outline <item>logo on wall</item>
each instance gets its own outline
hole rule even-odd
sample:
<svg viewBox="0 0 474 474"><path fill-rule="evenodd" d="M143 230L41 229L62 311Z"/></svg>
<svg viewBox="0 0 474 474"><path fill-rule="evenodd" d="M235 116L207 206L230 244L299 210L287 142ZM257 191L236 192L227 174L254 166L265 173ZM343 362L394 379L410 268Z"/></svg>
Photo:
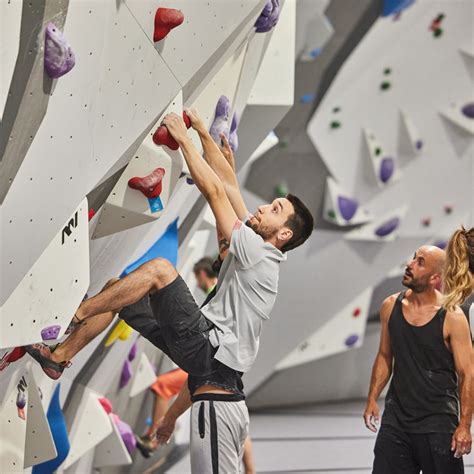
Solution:
<svg viewBox="0 0 474 474"><path fill-rule="evenodd" d="M64 244L65 240L65 238L70 236L75 228L77 228L78 224L78 212L76 211L73 218L72 217L64 228L63 227L62 234L62 245Z"/></svg>

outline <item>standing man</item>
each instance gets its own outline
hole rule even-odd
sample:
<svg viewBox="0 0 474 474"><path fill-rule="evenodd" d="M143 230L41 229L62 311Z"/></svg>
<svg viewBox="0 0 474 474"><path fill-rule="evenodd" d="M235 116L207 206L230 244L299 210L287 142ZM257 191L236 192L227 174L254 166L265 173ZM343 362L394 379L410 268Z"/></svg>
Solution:
<svg viewBox="0 0 474 474"><path fill-rule="evenodd" d="M471 342L469 328L466 318L458 307L448 310L442 307L443 297L436 289L440 285L445 257L444 251L436 247L424 246L417 250L412 261L408 264L403 279L403 285L409 289L390 296L383 302L380 313L381 321L381 336L379 350L374 363L364 420L368 429L376 433L380 415L377 399L393 373L393 377L385 400L385 409L374 449L375 456L373 468L373 474L418 474L421 470L427 474L455 474L464 472L462 456L471 452L471 435L470 430L472 414L471 385Z"/></svg>
<svg viewBox="0 0 474 474"><path fill-rule="evenodd" d="M217 283L218 273L220 272L216 271L213 259L209 257L203 257L195 263L193 268L193 272L195 276L198 287L207 295L211 292Z"/></svg>

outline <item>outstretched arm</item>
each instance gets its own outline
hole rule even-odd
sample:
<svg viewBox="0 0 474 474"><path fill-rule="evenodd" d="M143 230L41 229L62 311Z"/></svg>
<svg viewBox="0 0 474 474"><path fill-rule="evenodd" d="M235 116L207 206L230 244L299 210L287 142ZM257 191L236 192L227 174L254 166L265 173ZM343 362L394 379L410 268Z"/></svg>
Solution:
<svg viewBox="0 0 474 474"><path fill-rule="evenodd" d="M248 211L242 197L235 171L235 164L232 151L225 136L221 135L223 145L222 149L216 144L206 128L204 123L195 109L189 109L186 112L191 122L191 126L195 129L199 136L203 147L203 154L206 161L220 179L223 185L228 198L235 212L240 219L247 218Z"/></svg>
<svg viewBox="0 0 474 474"><path fill-rule="evenodd" d="M454 359L458 380L460 395L460 405L461 411L459 424L453 436L451 450L455 452L454 456L457 457L470 453L472 441L470 430L472 418L473 402L471 397L472 393L472 366L472 343L468 323L461 310L458 308L447 313L446 318L449 340Z"/></svg>
<svg viewBox="0 0 474 474"><path fill-rule="evenodd" d="M373 366L368 397L367 404L364 414L364 421L367 428L374 432L378 431L376 425L379 423L380 411L377 404L377 400L390 378L392 371L393 356L391 346L388 325L390 315L396 299L396 295L392 295L383 302L380 312L381 328L381 333L379 349Z"/></svg>
<svg viewBox="0 0 474 474"><path fill-rule="evenodd" d="M209 204L216 219L216 224L223 236L230 241L233 228L237 220L237 215L232 206L226 194L223 184L217 175L200 155L187 134L187 130L185 125L183 119L176 114L172 113L165 116L163 123L179 145L190 171L192 178L194 182Z"/></svg>

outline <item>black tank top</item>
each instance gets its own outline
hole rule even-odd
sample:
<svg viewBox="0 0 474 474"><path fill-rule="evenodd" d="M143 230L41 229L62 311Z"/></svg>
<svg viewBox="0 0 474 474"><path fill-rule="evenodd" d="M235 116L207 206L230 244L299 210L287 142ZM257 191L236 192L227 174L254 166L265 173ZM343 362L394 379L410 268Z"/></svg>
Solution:
<svg viewBox="0 0 474 474"><path fill-rule="evenodd" d="M458 425L459 405L458 385L453 356L444 344L443 328L446 312L442 307L429 322L422 326L417 327L410 324L403 315L402 304L405 292L402 292L397 299L389 320L389 333L394 360L393 377L386 398L382 423L391 425L402 431L412 433L429 433L434 432L453 433Z"/></svg>

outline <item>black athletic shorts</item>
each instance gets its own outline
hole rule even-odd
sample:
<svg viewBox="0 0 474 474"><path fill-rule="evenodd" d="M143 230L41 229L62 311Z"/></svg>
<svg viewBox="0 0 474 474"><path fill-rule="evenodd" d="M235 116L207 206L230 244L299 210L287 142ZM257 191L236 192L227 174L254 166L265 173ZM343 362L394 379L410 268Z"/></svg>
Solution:
<svg viewBox="0 0 474 474"><path fill-rule="evenodd" d="M419 474L420 470L427 474L464 474L463 458L455 458L451 448L452 433L429 433L423 434L405 433L390 425L382 424L375 443L374 454L373 474Z"/></svg>
<svg viewBox="0 0 474 474"><path fill-rule="evenodd" d="M199 387L207 384L233 391L237 393L243 393L242 374L224 365L213 357L217 349L213 347L209 340L209 331L214 328L214 324L204 317L183 279L179 275L174 281L157 292L145 295L142 299L135 303L122 309L118 316L162 351L182 369L189 374L188 383L191 394Z"/></svg>

